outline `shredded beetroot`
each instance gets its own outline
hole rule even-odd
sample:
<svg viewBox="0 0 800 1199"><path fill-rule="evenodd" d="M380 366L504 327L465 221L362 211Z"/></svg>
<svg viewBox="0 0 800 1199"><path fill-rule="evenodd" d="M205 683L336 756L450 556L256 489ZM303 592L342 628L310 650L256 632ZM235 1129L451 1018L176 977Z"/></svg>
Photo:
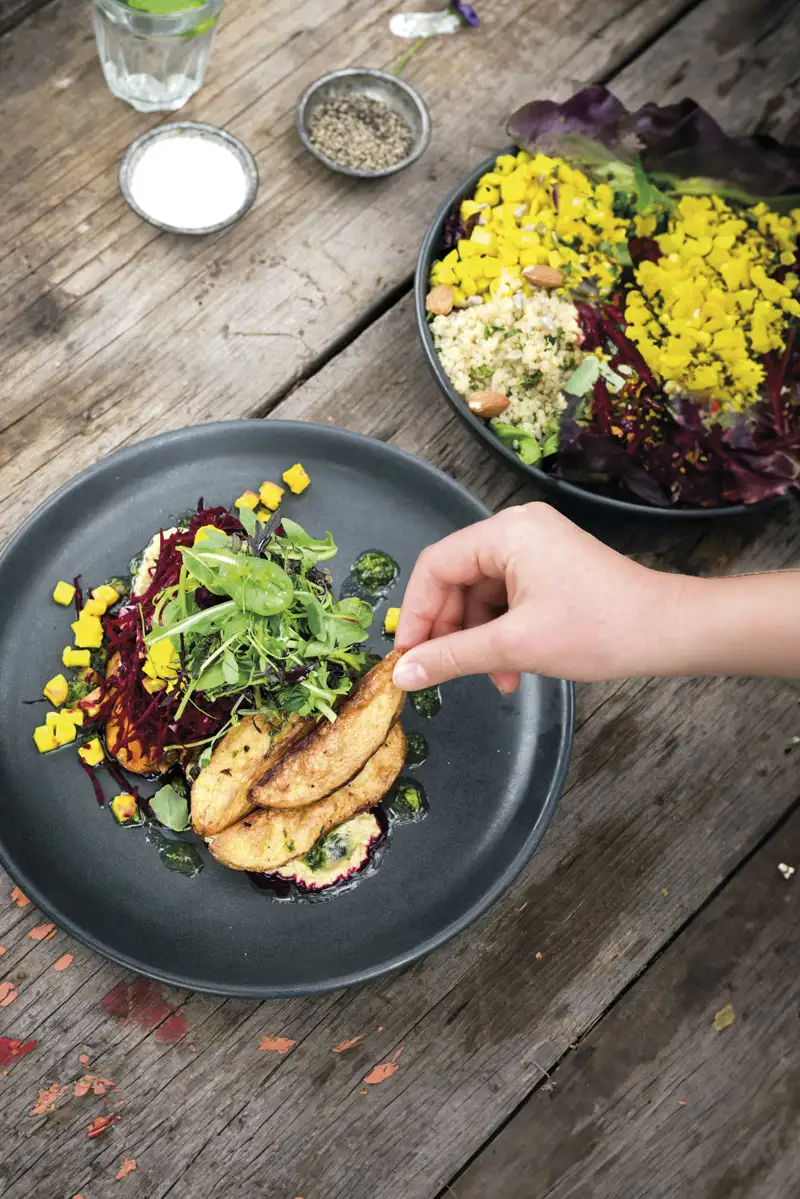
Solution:
<svg viewBox="0 0 800 1199"><path fill-rule="evenodd" d="M104 807L104 796L94 769L85 762L79 756L79 761L82 767L89 777L99 806Z"/></svg>
<svg viewBox="0 0 800 1199"><path fill-rule="evenodd" d="M169 694L165 690L150 694L142 686L141 666L147 654L145 635L150 631L157 599L165 589L178 583L182 562L179 547L192 545L198 528L210 524L226 533L244 535L244 530L237 517L224 507L205 508L201 498L187 528L165 536L162 529L160 551L149 587L143 594L131 597L118 611L103 618L110 663L114 668L100 686L98 721L105 724L114 712L116 736L112 745L107 731L108 750L114 757L137 741L150 762L163 758L167 745L186 745L212 736L228 718L233 702L232 697L211 703L202 697L199 707L190 702L179 720L176 716L181 697L179 685Z"/></svg>
<svg viewBox="0 0 800 1199"><path fill-rule="evenodd" d="M76 618L79 618L83 605L83 598L82 591L80 584L81 575L77 575L73 580L73 585L75 589L74 602L76 614Z"/></svg>

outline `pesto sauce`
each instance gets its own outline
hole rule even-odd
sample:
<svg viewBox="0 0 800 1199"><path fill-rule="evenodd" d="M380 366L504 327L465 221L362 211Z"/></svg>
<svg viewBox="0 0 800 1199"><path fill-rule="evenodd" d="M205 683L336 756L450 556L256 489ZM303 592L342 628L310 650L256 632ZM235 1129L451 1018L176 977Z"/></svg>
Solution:
<svg viewBox="0 0 800 1199"><path fill-rule="evenodd" d="M423 718L432 718L440 712L442 705L441 691L438 685L410 693L409 698L414 711Z"/></svg>
<svg viewBox="0 0 800 1199"><path fill-rule="evenodd" d="M164 840L158 847L159 857L164 865L171 871L180 873L187 877L194 877L200 873L204 865L202 858L194 846L181 842L172 842Z"/></svg>
<svg viewBox="0 0 800 1199"><path fill-rule="evenodd" d="M365 591L374 595L382 595L394 585L399 575L399 566L389 555L380 550L370 549L361 553L352 566L352 574L357 584Z"/></svg>
<svg viewBox="0 0 800 1199"><path fill-rule="evenodd" d="M429 807L427 798L423 785L416 780L401 776L395 782L383 801L383 806L391 825L418 822L426 817Z"/></svg>
<svg viewBox="0 0 800 1199"><path fill-rule="evenodd" d="M428 744L425 738L421 733L415 732L408 732L406 735L407 746L405 764L408 767L414 767L422 764L427 760L429 749Z"/></svg>

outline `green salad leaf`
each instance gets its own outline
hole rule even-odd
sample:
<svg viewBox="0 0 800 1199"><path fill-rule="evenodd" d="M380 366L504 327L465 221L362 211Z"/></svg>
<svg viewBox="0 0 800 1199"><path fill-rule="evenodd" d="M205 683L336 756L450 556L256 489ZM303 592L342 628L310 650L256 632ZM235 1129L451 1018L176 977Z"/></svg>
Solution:
<svg viewBox="0 0 800 1199"><path fill-rule="evenodd" d="M189 827L189 813L188 802L185 796L181 795L171 784L165 784L149 800L150 806L157 820L163 825L177 832L186 831Z"/></svg>

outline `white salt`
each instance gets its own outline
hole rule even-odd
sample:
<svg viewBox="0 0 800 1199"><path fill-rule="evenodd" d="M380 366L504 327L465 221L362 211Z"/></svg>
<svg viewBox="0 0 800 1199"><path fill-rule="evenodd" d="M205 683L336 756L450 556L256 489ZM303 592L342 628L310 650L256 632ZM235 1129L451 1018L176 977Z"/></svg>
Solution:
<svg viewBox="0 0 800 1199"><path fill-rule="evenodd" d="M245 203L248 187L248 180L239 157L225 142L197 134L176 134L156 139L146 145L134 167L130 184L131 197L140 209L155 220L173 227L197 230L216 225L233 217Z"/></svg>

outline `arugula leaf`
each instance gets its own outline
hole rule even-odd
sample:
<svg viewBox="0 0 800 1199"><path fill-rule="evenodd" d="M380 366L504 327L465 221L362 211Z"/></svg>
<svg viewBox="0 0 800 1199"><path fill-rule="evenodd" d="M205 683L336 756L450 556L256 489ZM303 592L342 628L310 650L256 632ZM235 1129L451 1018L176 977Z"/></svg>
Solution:
<svg viewBox="0 0 800 1199"><path fill-rule="evenodd" d="M515 451L523 463L531 466L536 465L541 458L542 452L536 439L529 433L516 426L501 422L492 422L491 427L500 440Z"/></svg>
<svg viewBox="0 0 800 1199"><path fill-rule="evenodd" d="M189 812L187 799L178 793L172 785L166 784L159 789L149 800L150 806L157 820L163 825L177 832L186 831L189 827Z"/></svg>
<svg viewBox="0 0 800 1199"><path fill-rule="evenodd" d="M326 533L324 540L317 539L308 534L297 522L284 517L282 521L284 536L279 540L286 545L305 551L314 558L313 564L333 558L337 552L337 547L330 532Z"/></svg>
<svg viewBox="0 0 800 1199"><path fill-rule="evenodd" d="M246 505L242 505L237 511L239 520L249 537L255 536L258 524L258 520L253 509Z"/></svg>
<svg viewBox="0 0 800 1199"><path fill-rule="evenodd" d="M588 355L572 373L570 377L564 385L563 390L570 395L581 396L589 394L600 375L600 361L595 355Z"/></svg>
<svg viewBox="0 0 800 1199"><path fill-rule="evenodd" d="M230 600L204 610L197 611L186 619L166 630L158 627L150 633L146 639L146 644L150 646L167 637L178 637L182 634L186 635L190 633L194 635L205 634L217 631L224 623L228 617L236 612L236 604Z"/></svg>

